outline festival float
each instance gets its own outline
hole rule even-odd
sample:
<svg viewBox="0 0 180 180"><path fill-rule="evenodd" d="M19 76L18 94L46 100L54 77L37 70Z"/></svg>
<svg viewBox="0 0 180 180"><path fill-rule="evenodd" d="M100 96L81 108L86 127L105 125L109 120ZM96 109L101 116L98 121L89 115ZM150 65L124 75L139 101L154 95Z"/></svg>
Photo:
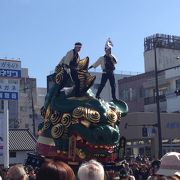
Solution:
<svg viewBox="0 0 180 180"><path fill-rule="evenodd" d="M96 77L91 75L88 71L89 58L87 57L78 62L78 74L80 81L80 89L81 97L74 97L74 86L68 87L63 82L65 76L67 75L63 66L59 65L56 68L53 77L54 85L49 91L46 96L44 105L41 110L41 114L44 120L44 122L40 124L38 129L37 152L39 156L61 160L70 164L79 164L90 159L95 159L102 163L107 163L115 162L118 157L120 145L120 138L119 123L122 117L126 115L128 111L128 107L126 103L120 100L107 102L102 99L96 99L90 88L94 82Z"/></svg>

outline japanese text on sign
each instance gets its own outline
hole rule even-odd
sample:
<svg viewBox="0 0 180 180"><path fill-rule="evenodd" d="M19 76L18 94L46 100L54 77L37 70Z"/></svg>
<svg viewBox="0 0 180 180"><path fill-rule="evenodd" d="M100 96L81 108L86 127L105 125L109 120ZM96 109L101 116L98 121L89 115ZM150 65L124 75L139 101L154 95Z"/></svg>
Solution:
<svg viewBox="0 0 180 180"><path fill-rule="evenodd" d="M0 93L1 91L6 92L18 92L18 85L16 84L10 84L4 83L0 83Z"/></svg>
<svg viewBox="0 0 180 180"><path fill-rule="evenodd" d="M9 100L17 100L18 98L18 93L16 92L0 92L0 99Z"/></svg>
<svg viewBox="0 0 180 180"><path fill-rule="evenodd" d="M4 59L0 59L0 99L5 100L18 100L19 82L19 80L17 79L21 78L21 61L11 60ZM10 82L15 80L15 79L18 80L18 83L12 83Z"/></svg>
<svg viewBox="0 0 180 180"><path fill-rule="evenodd" d="M20 78L21 76L21 71L19 70L12 70L4 69L0 69L0 77L9 77Z"/></svg>
<svg viewBox="0 0 180 180"><path fill-rule="evenodd" d="M4 60L0 59L0 69L5 69L20 70L21 68L21 62L19 61L15 61L11 60L13 61L8 60Z"/></svg>

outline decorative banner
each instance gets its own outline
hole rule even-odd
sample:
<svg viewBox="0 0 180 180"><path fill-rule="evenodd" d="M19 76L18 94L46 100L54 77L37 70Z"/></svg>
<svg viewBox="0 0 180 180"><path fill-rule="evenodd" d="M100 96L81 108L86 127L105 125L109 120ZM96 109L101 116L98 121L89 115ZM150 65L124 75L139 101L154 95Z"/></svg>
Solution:
<svg viewBox="0 0 180 180"><path fill-rule="evenodd" d="M120 149L119 153L119 157L120 159L124 159L125 155L126 141L126 139L123 135L120 139L119 144L119 149Z"/></svg>
<svg viewBox="0 0 180 180"><path fill-rule="evenodd" d="M69 147L68 158L70 158L74 161L75 160L76 152L76 136L71 136L69 139Z"/></svg>

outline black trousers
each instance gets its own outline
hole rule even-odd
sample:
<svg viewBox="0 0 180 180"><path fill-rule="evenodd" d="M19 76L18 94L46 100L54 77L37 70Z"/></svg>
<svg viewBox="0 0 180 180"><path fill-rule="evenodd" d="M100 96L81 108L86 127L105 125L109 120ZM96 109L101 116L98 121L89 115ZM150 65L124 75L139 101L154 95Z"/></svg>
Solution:
<svg viewBox="0 0 180 180"><path fill-rule="evenodd" d="M69 80L72 80L75 86L74 92L75 90L75 96L78 96L76 97L80 96L80 81L79 79L77 70L74 68L70 68L71 78L70 77L70 76L65 69L65 72L64 70L63 79L61 83L60 81L59 87L60 91L63 87L68 86L72 84Z"/></svg>
<svg viewBox="0 0 180 180"><path fill-rule="evenodd" d="M79 79L77 70L72 68L71 71L71 76L74 82L75 86L75 95L76 97L80 96L80 80Z"/></svg>
<svg viewBox="0 0 180 180"><path fill-rule="evenodd" d="M101 78L101 82L97 92L96 95L96 97L99 97L101 92L102 92L103 89L108 79L109 79L110 84L111 88L111 92L113 100L114 99L116 99L115 90L115 78L113 72L111 73L103 73Z"/></svg>

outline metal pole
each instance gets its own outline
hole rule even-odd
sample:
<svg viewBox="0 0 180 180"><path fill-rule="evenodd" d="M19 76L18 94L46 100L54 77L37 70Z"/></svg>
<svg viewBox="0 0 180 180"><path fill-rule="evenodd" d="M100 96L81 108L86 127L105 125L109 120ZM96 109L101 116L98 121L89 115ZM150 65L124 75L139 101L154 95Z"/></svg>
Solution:
<svg viewBox="0 0 180 180"><path fill-rule="evenodd" d="M158 155L160 159L162 156L162 141L161 126L160 112L159 97L159 90L158 86L159 88L158 81L158 77L157 62L156 47L156 43L154 44L155 46L154 46L155 62L155 83L156 93L156 97L157 113L157 119L158 135L159 150Z"/></svg>
<svg viewBox="0 0 180 180"><path fill-rule="evenodd" d="M33 99L32 86L30 89L31 93L31 97L32 109L32 122L33 120L32 124L33 128L33 132L34 136L36 136L35 125L35 116L34 103Z"/></svg>
<svg viewBox="0 0 180 180"><path fill-rule="evenodd" d="M8 104L8 100L4 100L4 114L3 129L3 154L4 168L9 168L9 115Z"/></svg>

